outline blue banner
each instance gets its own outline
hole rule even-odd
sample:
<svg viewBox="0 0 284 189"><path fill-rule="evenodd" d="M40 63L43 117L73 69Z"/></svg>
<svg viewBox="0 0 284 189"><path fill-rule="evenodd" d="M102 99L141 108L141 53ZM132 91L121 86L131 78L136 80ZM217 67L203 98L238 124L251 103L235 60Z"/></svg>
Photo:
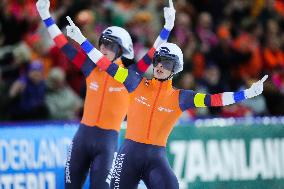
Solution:
<svg viewBox="0 0 284 189"><path fill-rule="evenodd" d="M65 123L37 123L33 124L27 124L19 126L13 126L9 125L1 126L0 131L0 189L60 189L64 188L64 171L66 156L68 152L68 148L71 142L73 136L77 130L78 124L74 123L67 124Z"/></svg>

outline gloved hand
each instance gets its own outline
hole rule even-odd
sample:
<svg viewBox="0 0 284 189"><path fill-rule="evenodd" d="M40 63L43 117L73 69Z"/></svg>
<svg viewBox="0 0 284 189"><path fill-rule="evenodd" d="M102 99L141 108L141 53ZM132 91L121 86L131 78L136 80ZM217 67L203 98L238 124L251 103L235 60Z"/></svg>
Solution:
<svg viewBox="0 0 284 189"><path fill-rule="evenodd" d="M67 36L68 36L75 41L81 45L86 39L83 35L78 27L77 27L69 16L66 17L70 25L66 26L67 32Z"/></svg>
<svg viewBox="0 0 284 189"><path fill-rule="evenodd" d="M164 28L168 30L169 31L171 31L173 29L175 20L175 16L176 10L174 9L173 2L172 0L169 0L169 7L165 7L164 9L164 13L165 23Z"/></svg>
<svg viewBox="0 0 284 189"><path fill-rule="evenodd" d="M44 20L49 18L50 16L49 10L50 6L50 1L48 0L38 0L36 4L37 9L41 18Z"/></svg>
<svg viewBox="0 0 284 189"><path fill-rule="evenodd" d="M269 75L265 75L262 79L252 84L252 86L248 89L245 90L245 96L246 98L250 98L260 95L263 91L263 83L267 80L268 76Z"/></svg>

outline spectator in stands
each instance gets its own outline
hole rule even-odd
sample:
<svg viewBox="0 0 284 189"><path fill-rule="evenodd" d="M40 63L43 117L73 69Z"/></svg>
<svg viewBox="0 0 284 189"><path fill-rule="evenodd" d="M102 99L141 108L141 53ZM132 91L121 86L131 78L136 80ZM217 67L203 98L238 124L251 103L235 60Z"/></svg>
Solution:
<svg viewBox="0 0 284 189"><path fill-rule="evenodd" d="M212 27L213 23L211 15L207 12L202 12L199 16L198 20L198 24L196 30L198 38L199 37L201 44L201 51L204 53L208 53L211 49L212 47L216 46L218 41L215 33L213 32Z"/></svg>
<svg viewBox="0 0 284 189"><path fill-rule="evenodd" d="M279 90L282 95L284 95L284 67L280 67L274 71L272 75L272 81L275 87Z"/></svg>
<svg viewBox="0 0 284 189"><path fill-rule="evenodd" d="M95 30L95 24L96 24L95 20L95 16L92 10L86 9L87 10L83 10L78 13L75 18L75 22L78 23L78 24L84 33L90 37L90 41L94 44L98 44L99 38L99 33L96 33Z"/></svg>
<svg viewBox="0 0 284 189"><path fill-rule="evenodd" d="M132 20L129 22L127 24L129 28L129 30L132 34L132 35L134 42L134 50L136 53L135 58L138 60L144 56L148 49L147 49L148 44L151 44L152 39L155 35L149 35L150 33L153 34L156 32L154 30L153 32L153 27L151 26L151 22L153 18L150 12L144 11L145 12L141 11L134 15ZM141 27L143 27L143 30L141 30Z"/></svg>
<svg viewBox="0 0 284 189"><path fill-rule="evenodd" d="M216 65L212 63L208 63L208 64L205 69L203 77L198 82L198 91L201 91L205 93L219 93L223 91L228 91L231 89L229 89L224 81L225 80L221 80L221 75L220 70ZM209 108L208 108L211 115L216 116L221 112L222 108L223 107L211 107Z"/></svg>
<svg viewBox="0 0 284 189"><path fill-rule="evenodd" d="M19 10L15 12L16 8L19 8L16 4L15 0L11 1L6 1L2 2L1 0L2 5L0 7L0 22L2 33L3 31L4 40L3 44L6 45L13 45L21 41L24 34L25 35L29 29L29 25L28 16L22 17L17 14L19 14L24 13Z"/></svg>
<svg viewBox="0 0 284 189"><path fill-rule="evenodd" d="M197 78L202 77L203 72L205 63L205 59L203 54L201 53L200 52L198 46L199 46L197 38L192 29L192 20L190 16L185 12L178 12L177 15L176 25L175 28L173 36L172 34L173 41L177 44L183 49L184 49L185 69L186 71L190 71L192 70L194 77Z"/></svg>
<svg viewBox="0 0 284 189"><path fill-rule="evenodd" d="M262 69L263 69L263 65L261 46L260 40L258 36L259 32L258 24L254 23L248 23L245 27L244 25L244 30L234 41L234 45L233 43L234 48L238 50L239 53L245 54L250 53L251 55L249 59L242 62L238 69L236 73L237 77L238 77L243 80L246 80L250 78L253 79L257 79L260 77Z"/></svg>
<svg viewBox="0 0 284 189"><path fill-rule="evenodd" d="M10 104L12 119L15 120L32 120L45 119L47 116L47 110L44 101L46 91L46 87L45 82L43 76L43 67L42 63L38 61L34 61L29 65L28 74L24 75L14 82L10 89L9 93L9 97L14 101Z"/></svg>
<svg viewBox="0 0 284 189"><path fill-rule="evenodd" d="M55 120L74 120L78 119L78 115L79 111L82 106L82 101L76 93L66 84L65 79L65 74L61 68L55 67L56 68L52 68L49 74L47 81L47 86L48 88L45 100L47 106L49 111L49 118Z"/></svg>
<svg viewBox="0 0 284 189"><path fill-rule="evenodd" d="M270 72L271 73L275 70L280 69L278 68L284 67L284 54L280 47L281 44L280 43L278 36L274 35L268 35L266 39L266 46L265 46L263 54L264 62L266 70Z"/></svg>
<svg viewBox="0 0 284 189"><path fill-rule="evenodd" d="M274 19L280 19L280 15L278 14L276 10L277 10L277 7L275 7L276 3L275 5L275 0L265 0L264 3L263 7L258 18L260 22L264 25L269 21L267 20Z"/></svg>
<svg viewBox="0 0 284 189"><path fill-rule="evenodd" d="M278 67L271 73L272 77L272 82L270 87L269 85L269 89L265 94L266 99L268 108L271 115L284 115L284 108L283 110L284 104L284 67Z"/></svg>
<svg viewBox="0 0 284 189"><path fill-rule="evenodd" d="M250 52L246 52L239 51L233 48L232 45L232 40L230 31L228 26L224 24L225 25L220 25L217 30L218 42L217 46L211 49L207 56L206 61L207 62L213 63L218 67L220 75L220 79L226 87L231 86L232 86L232 80L234 77L234 73L237 69L239 65L243 63L244 61L248 61L251 56ZM235 89L239 87L234 87L230 88L226 88L232 90L237 90ZM235 80L239 81L241 79L237 77Z"/></svg>
<svg viewBox="0 0 284 189"><path fill-rule="evenodd" d="M178 81L178 88L184 89L187 90L195 90L196 88L196 84L195 79L192 73L193 72L187 71L183 72L182 73ZM184 111L180 117L178 121L178 124L186 124L195 119L197 115L197 109L189 109L185 111Z"/></svg>
<svg viewBox="0 0 284 189"><path fill-rule="evenodd" d="M49 55L49 49L45 47L45 46L41 37L41 36L36 33L29 33L25 39L31 50L31 59L32 61L36 60L40 60L42 62L43 66L43 74L46 79L52 66L52 61L50 56Z"/></svg>

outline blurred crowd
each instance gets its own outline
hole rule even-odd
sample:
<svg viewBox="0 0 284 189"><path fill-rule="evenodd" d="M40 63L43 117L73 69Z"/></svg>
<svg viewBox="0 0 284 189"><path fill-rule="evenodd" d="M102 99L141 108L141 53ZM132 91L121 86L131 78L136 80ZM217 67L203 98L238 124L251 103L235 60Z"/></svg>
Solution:
<svg viewBox="0 0 284 189"><path fill-rule="evenodd" d="M182 115L181 122L200 117L235 117L263 115L284 115L284 52L284 0L174 0L176 11L176 22L169 41L179 45L183 51L185 62L184 71L174 79L174 87L194 90L206 93L220 93L226 91L237 91L250 87L252 83L262 78L263 74L268 74L269 78L265 85L264 94L238 104L222 108L214 108L189 110ZM80 119L85 93L85 80L80 70L76 69L54 45L38 15L35 5L36 0L0 0L0 120L75 120ZM108 26L115 25L123 27L130 33L134 43L135 59L139 60L153 43L164 23L163 12L163 7L167 6L168 0L51 0L51 12L61 30L65 32L65 26L68 24L65 17L69 15L81 29L86 37L97 46L100 33Z"/></svg>

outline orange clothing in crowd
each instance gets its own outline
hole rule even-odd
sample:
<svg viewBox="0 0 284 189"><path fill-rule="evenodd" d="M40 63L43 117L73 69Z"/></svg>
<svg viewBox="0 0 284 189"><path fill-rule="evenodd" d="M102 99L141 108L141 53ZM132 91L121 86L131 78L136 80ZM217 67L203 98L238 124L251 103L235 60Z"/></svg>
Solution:
<svg viewBox="0 0 284 189"><path fill-rule="evenodd" d="M205 66L205 58L203 54L199 52L196 53L195 52L192 58L193 68L193 74L195 78L199 79L203 77Z"/></svg>
<svg viewBox="0 0 284 189"><path fill-rule="evenodd" d="M281 14L279 15L284 16L284 4L283 0L275 0L274 7L278 14Z"/></svg>
<svg viewBox="0 0 284 189"><path fill-rule="evenodd" d="M247 34L243 33L245 34L241 34L234 42L234 47L242 52L251 52L251 56L252 55L249 61L248 61L244 64L240 66L239 70L239 74L240 74L242 78L250 77L253 78L258 78L261 71L263 67L263 63L261 54L261 50L257 41Z"/></svg>
<svg viewBox="0 0 284 189"><path fill-rule="evenodd" d="M43 63L43 70L44 78L47 78L50 71L52 67L52 61L50 57L48 56L44 56L40 55L37 53L33 51L31 51L31 62L35 60L38 60Z"/></svg>
<svg viewBox="0 0 284 189"><path fill-rule="evenodd" d="M266 48L265 47L263 55L265 66L267 69L272 70L278 67L279 66L280 66L284 67L284 53L279 49L278 49L275 51L270 50L272 49Z"/></svg>

